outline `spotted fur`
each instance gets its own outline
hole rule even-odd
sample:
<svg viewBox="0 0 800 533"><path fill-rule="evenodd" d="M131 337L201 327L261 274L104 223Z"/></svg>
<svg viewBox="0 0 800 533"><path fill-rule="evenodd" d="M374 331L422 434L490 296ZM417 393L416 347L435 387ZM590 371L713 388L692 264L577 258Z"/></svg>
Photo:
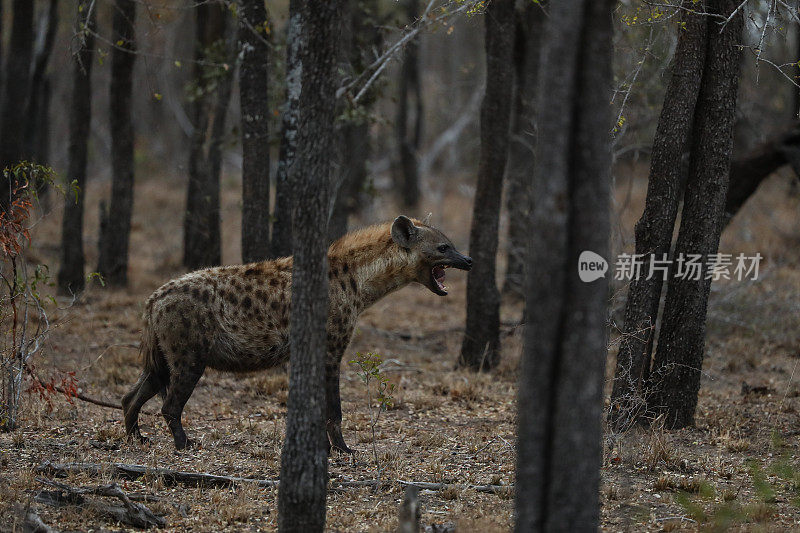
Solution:
<svg viewBox="0 0 800 533"><path fill-rule="evenodd" d="M173 435L176 447L181 449L189 445L180 420L184 406L206 368L236 372L250 372L277 366L289 360L289 330L292 277L292 257L251 264L210 268L189 273L158 288L145 303L142 347L144 369L138 382L123 399L126 429L129 435L140 437L138 415L142 405L160 391L165 396L162 413ZM471 260L455 251L450 242L441 232L417 220L400 217L393 223L377 225L346 235L331 245L328 253L329 281L328 355L326 365L326 386L329 438L333 446L349 452L341 434L341 411L339 393L339 369L341 358L351 339L359 315L382 297L414 281L429 285L432 265L437 264L469 269ZM445 244L453 249L448 259L439 251Z"/></svg>

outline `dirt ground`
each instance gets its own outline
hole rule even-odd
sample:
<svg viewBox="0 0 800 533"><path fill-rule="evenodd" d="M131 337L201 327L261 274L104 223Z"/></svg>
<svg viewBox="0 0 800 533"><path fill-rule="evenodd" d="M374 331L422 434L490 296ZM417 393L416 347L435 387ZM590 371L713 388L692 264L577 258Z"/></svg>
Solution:
<svg viewBox="0 0 800 533"><path fill-rule="evenodd" d="M719 283L713 287L709 314L707 356L695 428L670 432L656 427L605 435L601 494L604 531L719 530L774 531L800 529L800 471L798 467L800 380L795 378L800 352L800 194L787 174L771 178L725 232L721 247L724 252L760 253L764 256L759 281ZM503 360L497 371L479 375L454 370L464 322L465 274L449 271L450 296L441 299L420 286L408 287L378 303L364 315L341 369L345 440L357 450L353 457L335 454L329 462L333 481L372 480L379 474L388 483L380 490L350 488L329 493L328 526L331 531L389 531L395 528L403 490L398 480L473 484L513 485L516 372L521 347L520 304L506 303L503 308ZM42 485L34 468L45 462L131 463L182 470L277 480L288 384L285 369L246 376L207 372L188 403L183 422L200 447L178 454L160 416L142 415L143 431L152 436L150 446L126 443L119 412L76 400L72 405L56 394L49 403L28 394L19 431L0 435L0 529L12 529L11 506L29 504ZM183 183L152 176L137 184L129 290L113 290L95 284L75 303L63 298L49 314L55 325L46 354L36 363L37 372L47 378L75 371L83 393L116 402L138 378L139 317L144 299L152 290L180 272ZM149 507L166 518L168 530L274 530L277 491L248 484L216 489L169 486L156 477L118 483L126 492L159 496ZM513 523L513 492L481 493L468 488L421 492L422 524L456 524L459 531L509 531ZM449 234L460 248L467 249L471 190L439 180L418 215L433 211L433 222ZM375 426L375 461L367 391L350 360L358 353L376 352L384 358L383 372L396 385L393 408L381 414ZM630 250L632 227L641 210L646 182L626 178L642 172L639 166L617 168L614 251ZM70 506L55 508L33 503L44 523L63 530L127 529L100 514ZM224 261L230 263L239 260L238 183L225 179L223 199ZM60 208L36 225L31 258L57 269ZM87 266L96 265L97 205L111 184L91 182L87 190L86 233ZM608 378L610 383L625 291L617 282L613 293ZM366 223L391 218L398 213L390 203L380 200L364 217ZM112 479L76 474L61 480L71 485L92 486ZM157 397L144 407L154 413L161 406Z"/></svg>

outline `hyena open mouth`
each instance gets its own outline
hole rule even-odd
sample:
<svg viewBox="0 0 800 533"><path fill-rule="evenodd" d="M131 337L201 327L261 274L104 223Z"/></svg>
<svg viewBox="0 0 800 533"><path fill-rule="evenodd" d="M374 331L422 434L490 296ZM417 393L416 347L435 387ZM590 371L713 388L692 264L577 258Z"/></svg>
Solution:
<svg viewBox="0 0 800 533"><path fill-rule="evenodd" d="M439 291L445 295L447 294L447 288L444 284L445 278L445 270L450 267L447 265L435 265L431 270L431 276L432 280Z"/></svg>

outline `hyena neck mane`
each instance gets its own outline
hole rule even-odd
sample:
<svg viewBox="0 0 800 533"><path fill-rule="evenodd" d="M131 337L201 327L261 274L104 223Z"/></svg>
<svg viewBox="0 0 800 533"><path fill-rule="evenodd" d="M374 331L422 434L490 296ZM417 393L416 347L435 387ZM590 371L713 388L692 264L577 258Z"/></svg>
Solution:
<svg viewBox="0 0 800 533"><path fill-rule="evenodd" d="M355 297L357 309L361 312L385 296L407 285L416 279L419 259L416 253L403 248L393 241L391 234L391 222L369 227L346 235L333 243L329 249L328 255L331 285L338 284L348 299Z"/></svg>

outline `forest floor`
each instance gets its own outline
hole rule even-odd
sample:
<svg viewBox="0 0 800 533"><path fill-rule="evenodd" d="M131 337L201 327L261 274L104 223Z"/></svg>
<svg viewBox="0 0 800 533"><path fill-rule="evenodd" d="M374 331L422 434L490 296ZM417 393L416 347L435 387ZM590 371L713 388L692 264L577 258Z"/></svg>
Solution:
<svg viewBox="0 0 800 533"><path fill-rule="evenodd" d="M724 233L722 251L760 253L765 257L759 281L715 284L710 303L706 362L695 427L687 430L635 429L621 435L605 433L601 492L603 529L610 531L642 531L715 529L788 530L800 526L800 373L796 373L800 352L800 195L784 174L768 181ZM347 488L329 492L327 520L330 531L394 531L403 491L400 480L475 485L513 485L516 373L521 347L520 304L503 305L503 358L499 368L485 375L454 370L465 316L465 274L449 271L450 296L441 298L416 285L385 298L365 314L342 364L343 432L355 455L333 454L329 468L332 481L373 480L379 469L383 488ZM62 530L126 529L100 513L70 505L56 509L31 501L42 485L35 468L45 462L129 463L188 471L277 480L288 385L285 369L249 375L207 372L187 405L183 422L198 448L177 454L161 417L143 413L142 429L153 438L148 446L126 442L119 411L55 395L48 401L26 394L21 429L0 436L0 530L12 529L11 506L32 504L45 523ZM152 178L137 184L129 290L115 290L94 284L75 303L63 298L49 316L56 326L35 371L47 379L74 371L84 394L117 402L140 373L138 347L142 301L158 286L180 272L183 183ZM277 522L277 490L245 483L229 488L193 488L170 485L151 476L134 481L117 479L123 491L160 497L148 507L165 517L170 530L273 530ZM459 531L509 531L513 522L513 491L482 493L467 487L420 493L423 525L456 523ZM467 249L471 190L438 183L417 215L433 210L433 220L463 249ZM384 359L383 373L395 384L394 405L377 419L374 442L367 391L352 363L356 353L378 352ZM616 193L615 252L630 249L633 224L640 214L646 182L619 179ZM226 179L223 197L224 262L239 260L238 184ZM35 226L32 258L57 269L60 217L58 208ZM86 233L87 267L96 264L97 206L109 183L90 184L87 194ZM625 287L616 287L607 376L610 383ZM111 478L72 474L60 480L74 486L94 486ZM364 217L370 221L393 218L397 213L390 204L379 203ZM144 407L151 412L159 411L158 397Z"/></svg>

